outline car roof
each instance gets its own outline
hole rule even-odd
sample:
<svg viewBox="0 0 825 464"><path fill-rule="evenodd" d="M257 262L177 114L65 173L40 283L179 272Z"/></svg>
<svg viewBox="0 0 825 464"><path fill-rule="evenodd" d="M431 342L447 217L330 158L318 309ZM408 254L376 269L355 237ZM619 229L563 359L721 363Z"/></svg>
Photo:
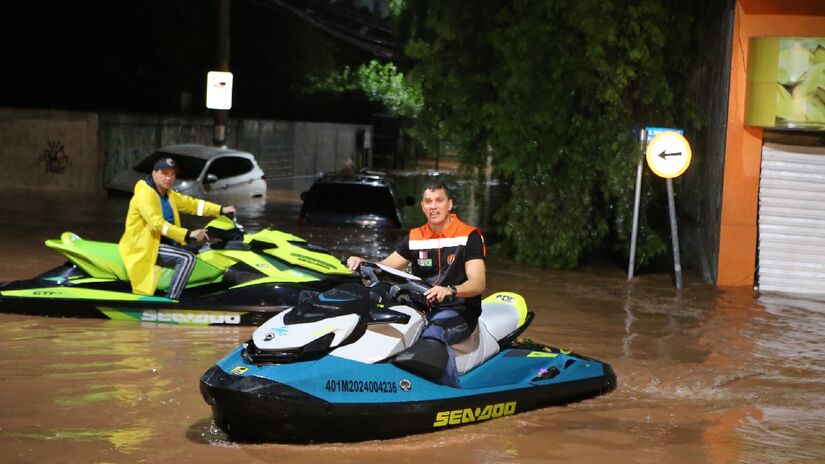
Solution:
<svg viewBox="0 0 825 464"><path fill-rule="evenodd" d="M177 144L164 147L158 150L166 153L183 155L206 160L211 159L217 156L228 155L233 155L247 157L253 157L250 153L229 148L223 147L218 147L195 144Z"/></svg>
<svg viewBox="0 0 825 464"><path fill-rule="evenodd" d="M392 186L392 181L380 173L370 172L361 172L352 175L338 174L325 174L321 177L315 180L315 184L366 184L378 186Z"/></svg>

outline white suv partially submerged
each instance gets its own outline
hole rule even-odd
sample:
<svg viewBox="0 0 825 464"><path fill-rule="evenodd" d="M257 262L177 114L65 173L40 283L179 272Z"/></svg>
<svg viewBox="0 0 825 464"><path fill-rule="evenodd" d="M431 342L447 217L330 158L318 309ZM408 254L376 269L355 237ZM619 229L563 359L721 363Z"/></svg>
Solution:
<svg viewBox="0 0 825 464"><path fill-rule="evenodd" d="M110 192L121 192L131 194L137 181L149 175L156 160L162 157L172 157L181 169L173 188L179 192L190 196L218 201L225 200L236 200L244 198L262 198L266 196L267 186L264 173L251 153L232 149L192 144L182 144L165 147L151 154L130 170L119 173L108 183L107 188Z"/></svg>

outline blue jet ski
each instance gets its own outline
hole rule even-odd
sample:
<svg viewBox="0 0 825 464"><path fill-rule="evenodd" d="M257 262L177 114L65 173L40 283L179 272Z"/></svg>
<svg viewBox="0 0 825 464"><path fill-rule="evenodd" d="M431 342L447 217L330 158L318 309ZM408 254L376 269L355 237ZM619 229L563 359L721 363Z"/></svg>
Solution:
<svg viewBox="0 0 825 464"><path fill-rule="evenodd" d="M426 290L417 277L388 268L361 265L361 273L367 283L348 283L321 293L275 316L254 331L253 337L217 363L200 378L200 391L212 410L214 421L230 438L238 441L311 442L350 441L395 437L465 425L554 405L560 405L601 395L616 388L616 376L610 365L566 350L517 339L534 317L519 294L503 292L494 294L483 300L480 320L471 338L452 346L460 376L460 389L438 384L447 361L447 351L439 341L418 338L425 324L426 303L420 293ZM375 272L405 279L402 284L379 281Z"/></svg>

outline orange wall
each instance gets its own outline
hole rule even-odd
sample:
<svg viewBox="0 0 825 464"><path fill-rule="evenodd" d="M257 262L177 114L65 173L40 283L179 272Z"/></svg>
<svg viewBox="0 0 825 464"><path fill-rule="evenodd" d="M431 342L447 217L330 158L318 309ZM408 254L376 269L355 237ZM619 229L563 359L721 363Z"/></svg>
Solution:
<svg viewBox="0 0 825 464"><path fill-rule="evenodd" d="M792 0L777 2L750 0L737 0L733 38L730 88L722 205L717 286L753 286L757 244L757 216L759 173L761 161L762 129L744 126L745 100L749 38L759 36L805 36L818 37L825 36L825 16L780 15L774 14L753 14L748 11L764 11L764 5L770 4L773 10L782 8L783 4L788 5L789 11L800 12L799 3ZM821 14L819 10L812 8L812 13ZM816 6L821 10L824 0Z"/></svg>

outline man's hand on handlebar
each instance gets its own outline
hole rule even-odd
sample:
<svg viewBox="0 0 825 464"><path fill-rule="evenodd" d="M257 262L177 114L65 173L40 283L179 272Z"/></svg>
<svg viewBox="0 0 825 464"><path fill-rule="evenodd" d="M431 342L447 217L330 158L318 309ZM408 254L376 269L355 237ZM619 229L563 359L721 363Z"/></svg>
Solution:
<svg viewBox="0 0 825 464"><path fill-rule="evenodd" d="M436 285L430 288L423 293L429 302L435 301L439 303L443 302L445 299L456 296L454 293L449 287Z"/></svg>
<svg viewBox="0 0 825 464"><path fill-rule="evenodd" d="M363 258L356 256L350 256L347 260L346 262L346 266L353 272L357 272L360 265L365 261Z"/></svg>
<svg viewBox="0 0 825 464"><path fill-rule="evenodd" d="M229 216L233 216L237 214L237 211L234 205L229 205L221 207L221 214Z"/></svg>
<svg viewBox="0 0 825 464"><path fill-rule="evenodd" d="M205 229L195 229L189 231L188 236L192 241L199 243L203 243L209 239L208 235Z"/></svg>

